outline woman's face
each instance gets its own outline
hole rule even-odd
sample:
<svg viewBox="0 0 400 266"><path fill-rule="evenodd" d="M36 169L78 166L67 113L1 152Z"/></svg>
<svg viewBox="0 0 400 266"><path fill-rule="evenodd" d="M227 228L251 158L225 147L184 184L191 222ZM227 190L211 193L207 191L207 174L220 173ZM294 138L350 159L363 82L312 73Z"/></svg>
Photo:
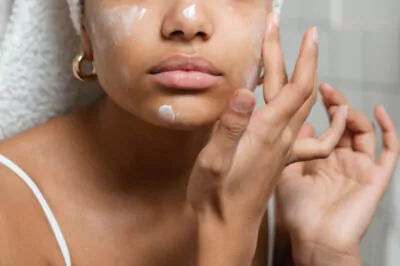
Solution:
<svg viewBox="0 0 400 266"><path fill-rule="evenodd" d="M180 129L192 128L212 123L216 121L236 89L243 88L254 89L259 79L262 46L267 14L270 8L270 0L85 0L85 15L84 19L86 42L86 50L90 50L93 56L100 82L108 96L119 106L129 112L153 124Z"/></svg>

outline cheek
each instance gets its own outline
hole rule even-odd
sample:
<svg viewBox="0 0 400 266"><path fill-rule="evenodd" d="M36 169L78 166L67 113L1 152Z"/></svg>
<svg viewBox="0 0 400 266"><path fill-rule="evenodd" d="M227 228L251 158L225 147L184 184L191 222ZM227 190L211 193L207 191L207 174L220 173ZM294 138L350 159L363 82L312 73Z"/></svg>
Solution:
<svg viewBox="0 0 400 266"><path fill-rule="evenodd" d="M114 93L125 94L131 82L135 77L131 70L132 66L127 58L135 58L137 51L134 49L127 49L135 46L135 43L141 39L136 37L141 35L145 25L144 20L147 15L148 9L134 5L123 5L108 7L100 5L95 10L89 22L91 26L90 34L93 45L94 57L99 79L104 89L112 89Z"/></svg>
<svg viewBox="0 0 400 266"><path fill-rule="evenodd" d="M231 49L226 49L233 52L228 54L230 58L235 58L235 62L231 62L236 65L232 73L234 77L240 79L234 82L234 84L250 89L254 89L258 82L260 71L260 65L262 54L262 50L264 38L266 18L266 12L259 12L253 16L251 20L244 23L238 20L237 21L229 20L234 23L225 23L226 27L223 32L233 32L230 36L224 36L230 44ZM236 51L242 51L239 53Z"/></svg>
<svg viewBox="0 0 400 266"><path fill-rule="evenodd" d="M147 9L136 5L119 5L121 6L105 7L98 7L99 11L95 13L90 22L91 28L92 29L91 34L93 42L97 49L103 51L107 48L112 45L118 46L127 40L133 40L137 34L136 30L139 28L140 23L147 13Z"/></svg>

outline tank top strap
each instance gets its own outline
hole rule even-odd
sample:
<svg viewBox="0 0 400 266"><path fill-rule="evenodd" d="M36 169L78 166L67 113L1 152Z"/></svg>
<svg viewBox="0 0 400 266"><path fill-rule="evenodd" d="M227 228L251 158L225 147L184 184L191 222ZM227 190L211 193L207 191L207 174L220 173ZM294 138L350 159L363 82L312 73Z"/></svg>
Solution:
<svg viewBox="0 0 400 266"><path fill-rule="evenodd" d="M19 177L29 188L33 193L43 210L49 224L53 232L62 254L65 262L65 266L72 266L69 250L66 242L59 225L55 217L43 195L38 187L33 180L29 177L27 173L23 171L20 167L4 156L0 154L0 163L7 167Z"/></svg>

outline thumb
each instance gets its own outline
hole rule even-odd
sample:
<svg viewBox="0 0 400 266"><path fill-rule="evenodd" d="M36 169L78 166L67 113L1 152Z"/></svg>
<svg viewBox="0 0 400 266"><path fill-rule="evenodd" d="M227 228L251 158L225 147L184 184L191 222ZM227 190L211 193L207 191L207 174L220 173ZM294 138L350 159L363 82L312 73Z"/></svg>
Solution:
<svg viewBox="0 0 400 266"><path fill-rule="evenodd" d="M239 89L234 94L226 111L221 116L209 142L203 150L202 153L203 159L207 161L213 160L208 163L214 166L212 171L222 172L229 168L238 144L242 136L246 129L256 102L254 94L250 91L246 89Z"/></svg>

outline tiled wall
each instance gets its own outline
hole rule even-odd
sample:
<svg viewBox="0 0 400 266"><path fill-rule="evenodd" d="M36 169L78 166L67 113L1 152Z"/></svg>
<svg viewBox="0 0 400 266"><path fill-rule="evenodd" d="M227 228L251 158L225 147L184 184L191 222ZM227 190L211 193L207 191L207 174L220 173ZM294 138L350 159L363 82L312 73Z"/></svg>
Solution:
<svg viewBox="0 0 400 266"><path fill-rule="evenodd" d="M282 41L289 73L291 73L297 57L301 39L306 29L313 26L318 26L320 37L320 55L319 70L320 82L325 81L344 92L354 107L372 118L374 105L383 104L394 120L400 131L400 17L398 13L400 9L400 1L393 0L285 0L285 5L282 11L281 26ZM399 166L390 187L362 244L362 255L365 266L400 266L400 171ZM318 134L328 127L326 116L321 103L318 103L309 120L316 127ZM379 141L378 148L382 147Z"/></svg>

